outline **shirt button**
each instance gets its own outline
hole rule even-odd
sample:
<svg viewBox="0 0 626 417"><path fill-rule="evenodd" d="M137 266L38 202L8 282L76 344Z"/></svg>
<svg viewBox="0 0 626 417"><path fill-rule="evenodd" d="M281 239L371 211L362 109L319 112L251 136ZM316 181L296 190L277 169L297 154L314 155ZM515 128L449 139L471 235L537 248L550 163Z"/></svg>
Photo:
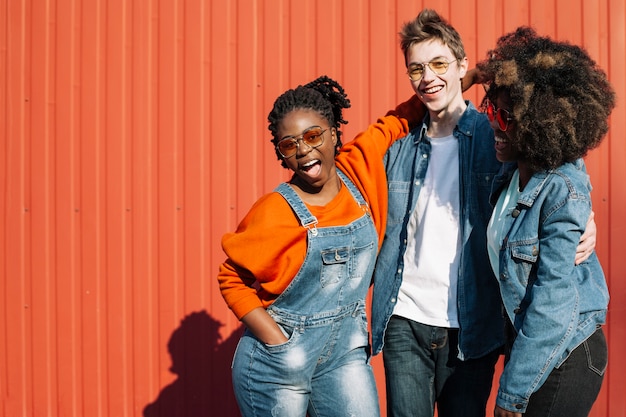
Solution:
<svg viewBox="0 0 626 417"><path fill-rule="evenodd" d="M523 405L521 404L514 404L514 406L517 410L518 408L518 410L523 408Z"/></svg>
<svg viewBox="0 0 626 417"><path fill-rule="evenodd" d="M424 159L428 158L428 155L426 154L422 154L422 158Z"/></svg>
<svg viewBox="0 0 626 417"><path fill-rule="evenodd" d="M518 307L519 308L515 308L514 311L514 313L517 314L522 310Z"/></svg>

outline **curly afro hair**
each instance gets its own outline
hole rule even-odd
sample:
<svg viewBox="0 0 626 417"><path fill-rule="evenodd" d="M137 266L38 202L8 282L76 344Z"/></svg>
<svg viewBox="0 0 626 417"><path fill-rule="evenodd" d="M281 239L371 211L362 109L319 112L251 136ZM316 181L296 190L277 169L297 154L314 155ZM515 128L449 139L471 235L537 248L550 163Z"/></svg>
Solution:
<svg viewBox="0 0 626 417"><path fill-rule="evenodd" d="M520 27L515 31L500 37L495 48L487 53L488 58L477 65L487 87L487 93L482 105L484 109L488 99L494 101L501 92L507 92L513 104L512 114L516 123L515 137L509 139L511 145L520 152L525 162L534 170L552 169L586 155L588 151L598 146L608 131L608 118L615 105L615 93L605 73L581 47L539 36L530 27Z"/></svg>
<svg viewBox="0 0 626 417"><path fill-rule="evenodd" d="M275 100L273 107L268 116L268 120L269 124L268 128L272 134L272 142L275 147L280 139L277 132L279 123L289 112L299 109L309 109L317 112L328 121L329 126L336 128L337 134L337 140L336 153L342 145L341 138L342 132L339 130L340 124L347 124L342 115L343 109L351 107L350 102L343 88L339 83L327 76L322 76L303 86L301 85L293 89L288 90ZM277 159L282 161L282 167L288 168L285 162L276 148Z"/></svg>

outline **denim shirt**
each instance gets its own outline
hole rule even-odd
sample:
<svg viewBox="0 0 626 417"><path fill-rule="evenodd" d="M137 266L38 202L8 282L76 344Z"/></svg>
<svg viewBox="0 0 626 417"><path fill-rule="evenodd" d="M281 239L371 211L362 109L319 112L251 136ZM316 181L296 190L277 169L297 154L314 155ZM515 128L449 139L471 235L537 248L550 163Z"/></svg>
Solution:
<svg viewBox="0 0 626 417"><path fill-rule="evenodd" d="M489 198L492 182L501 165L495 157L493 130L484 114L479 112L469 100L466 109L453 132L459 143L460 234L462 238L458 278L457 302L459 325L459 359L467 359L481 357L504 345L504 324L498 286L489 263L486 240L486 230L492 210ZM429 162L431 146L425 135L429 121L428 114L423 124L392 145L385 156L388 185L389 205L386 231L375 269L371 319L373 351L375 355L383 349L384 333L396 303L404 267L404 255L407 245L407 225L416 204Z"/></svg>
<svg viewBox="0 0 626 417"><path fill-rule="evenodd" d="M604 274L595 252L589 259L575 267L574 261L576 249L591 212L590 183L582 159L572 163L568 163L554 170L535 173L520 195L516 207L511 213L513 222L504 240L499 256L499 283L506 313L518 334L513 345L510 358L501 377L496 403L503 408L524 413L531 394L539 389L554 368L560 366L574 349L595 332L605 321L609 296ZM495 181L492 201L496 201L502 186L506 185L515 167L506 163Z"/></svg>

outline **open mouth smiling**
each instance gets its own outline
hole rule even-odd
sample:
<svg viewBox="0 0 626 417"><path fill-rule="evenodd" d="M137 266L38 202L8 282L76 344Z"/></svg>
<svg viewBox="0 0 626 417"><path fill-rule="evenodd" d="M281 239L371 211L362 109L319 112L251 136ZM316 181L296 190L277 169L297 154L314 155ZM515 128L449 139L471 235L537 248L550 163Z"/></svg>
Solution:
<svg viewBox="0 0 626 417"><path fill-rule="evenodd" d="M433 94L443 89L443 86L435 86L426 89L422 89L425 94Z"/></svg>
<svg viewBox="0 0 626 417"><path fill-rule="evenodd" d="M299 169L303 171L308 171L312 169L315 166L322 163L321 162L321 161L317 159L315 159L299 165Z"/></svg>

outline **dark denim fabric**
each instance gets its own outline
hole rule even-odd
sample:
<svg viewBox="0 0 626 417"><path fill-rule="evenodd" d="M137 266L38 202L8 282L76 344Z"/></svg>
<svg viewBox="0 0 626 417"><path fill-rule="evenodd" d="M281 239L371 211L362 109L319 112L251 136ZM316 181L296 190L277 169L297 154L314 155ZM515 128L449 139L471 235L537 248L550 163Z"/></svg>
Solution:
<svg viewBox="0 0 626 417"><path fill-rule="evenodd" d="M501 165L494 156L494 133L485 114L479 113L471 102L467 102L468 106L458 123L453 133L459 142L459 187L461 211L460 227L461 239L460 267L458 273L458 295L457 304L460 327L458 347L460 359L480 358L504 345L503 322L499 289L489 262L486 246L486 231L492 210L489 199L492 182ZM372 304L372 340L374 355L382 351L386 327L395 306L404 268L403 259L407 244L407 223L415 207L426 173L430 156L430 144L425 135L428 118L423 126L415 129L406 137L394 143L385 156L389 193L388 222L383 244L376 265Z"/></svg>
<svg viewBox="0 0 626 417"><path fill-rule="evenodd" d="M482 358L462 361L457 358L457 344L458 330L429 326L393 315L389 322L385 337L385 347L383 354L386 374L387 410L388 417L433 417L436 403L439 417L485 417L486 404L491 390L495 364L499 356L498 351L492 352Z"/></svg>
<svg viewBox="0 0 626 417"><path fill-rule="evenodd" d="M558 368L554 369L540 389L530 397L530 400L524 417L587 417L599 393L607 365L608 357L607 345L603 331L600 327L596 332L572 352L568 359Z"/></svg>

